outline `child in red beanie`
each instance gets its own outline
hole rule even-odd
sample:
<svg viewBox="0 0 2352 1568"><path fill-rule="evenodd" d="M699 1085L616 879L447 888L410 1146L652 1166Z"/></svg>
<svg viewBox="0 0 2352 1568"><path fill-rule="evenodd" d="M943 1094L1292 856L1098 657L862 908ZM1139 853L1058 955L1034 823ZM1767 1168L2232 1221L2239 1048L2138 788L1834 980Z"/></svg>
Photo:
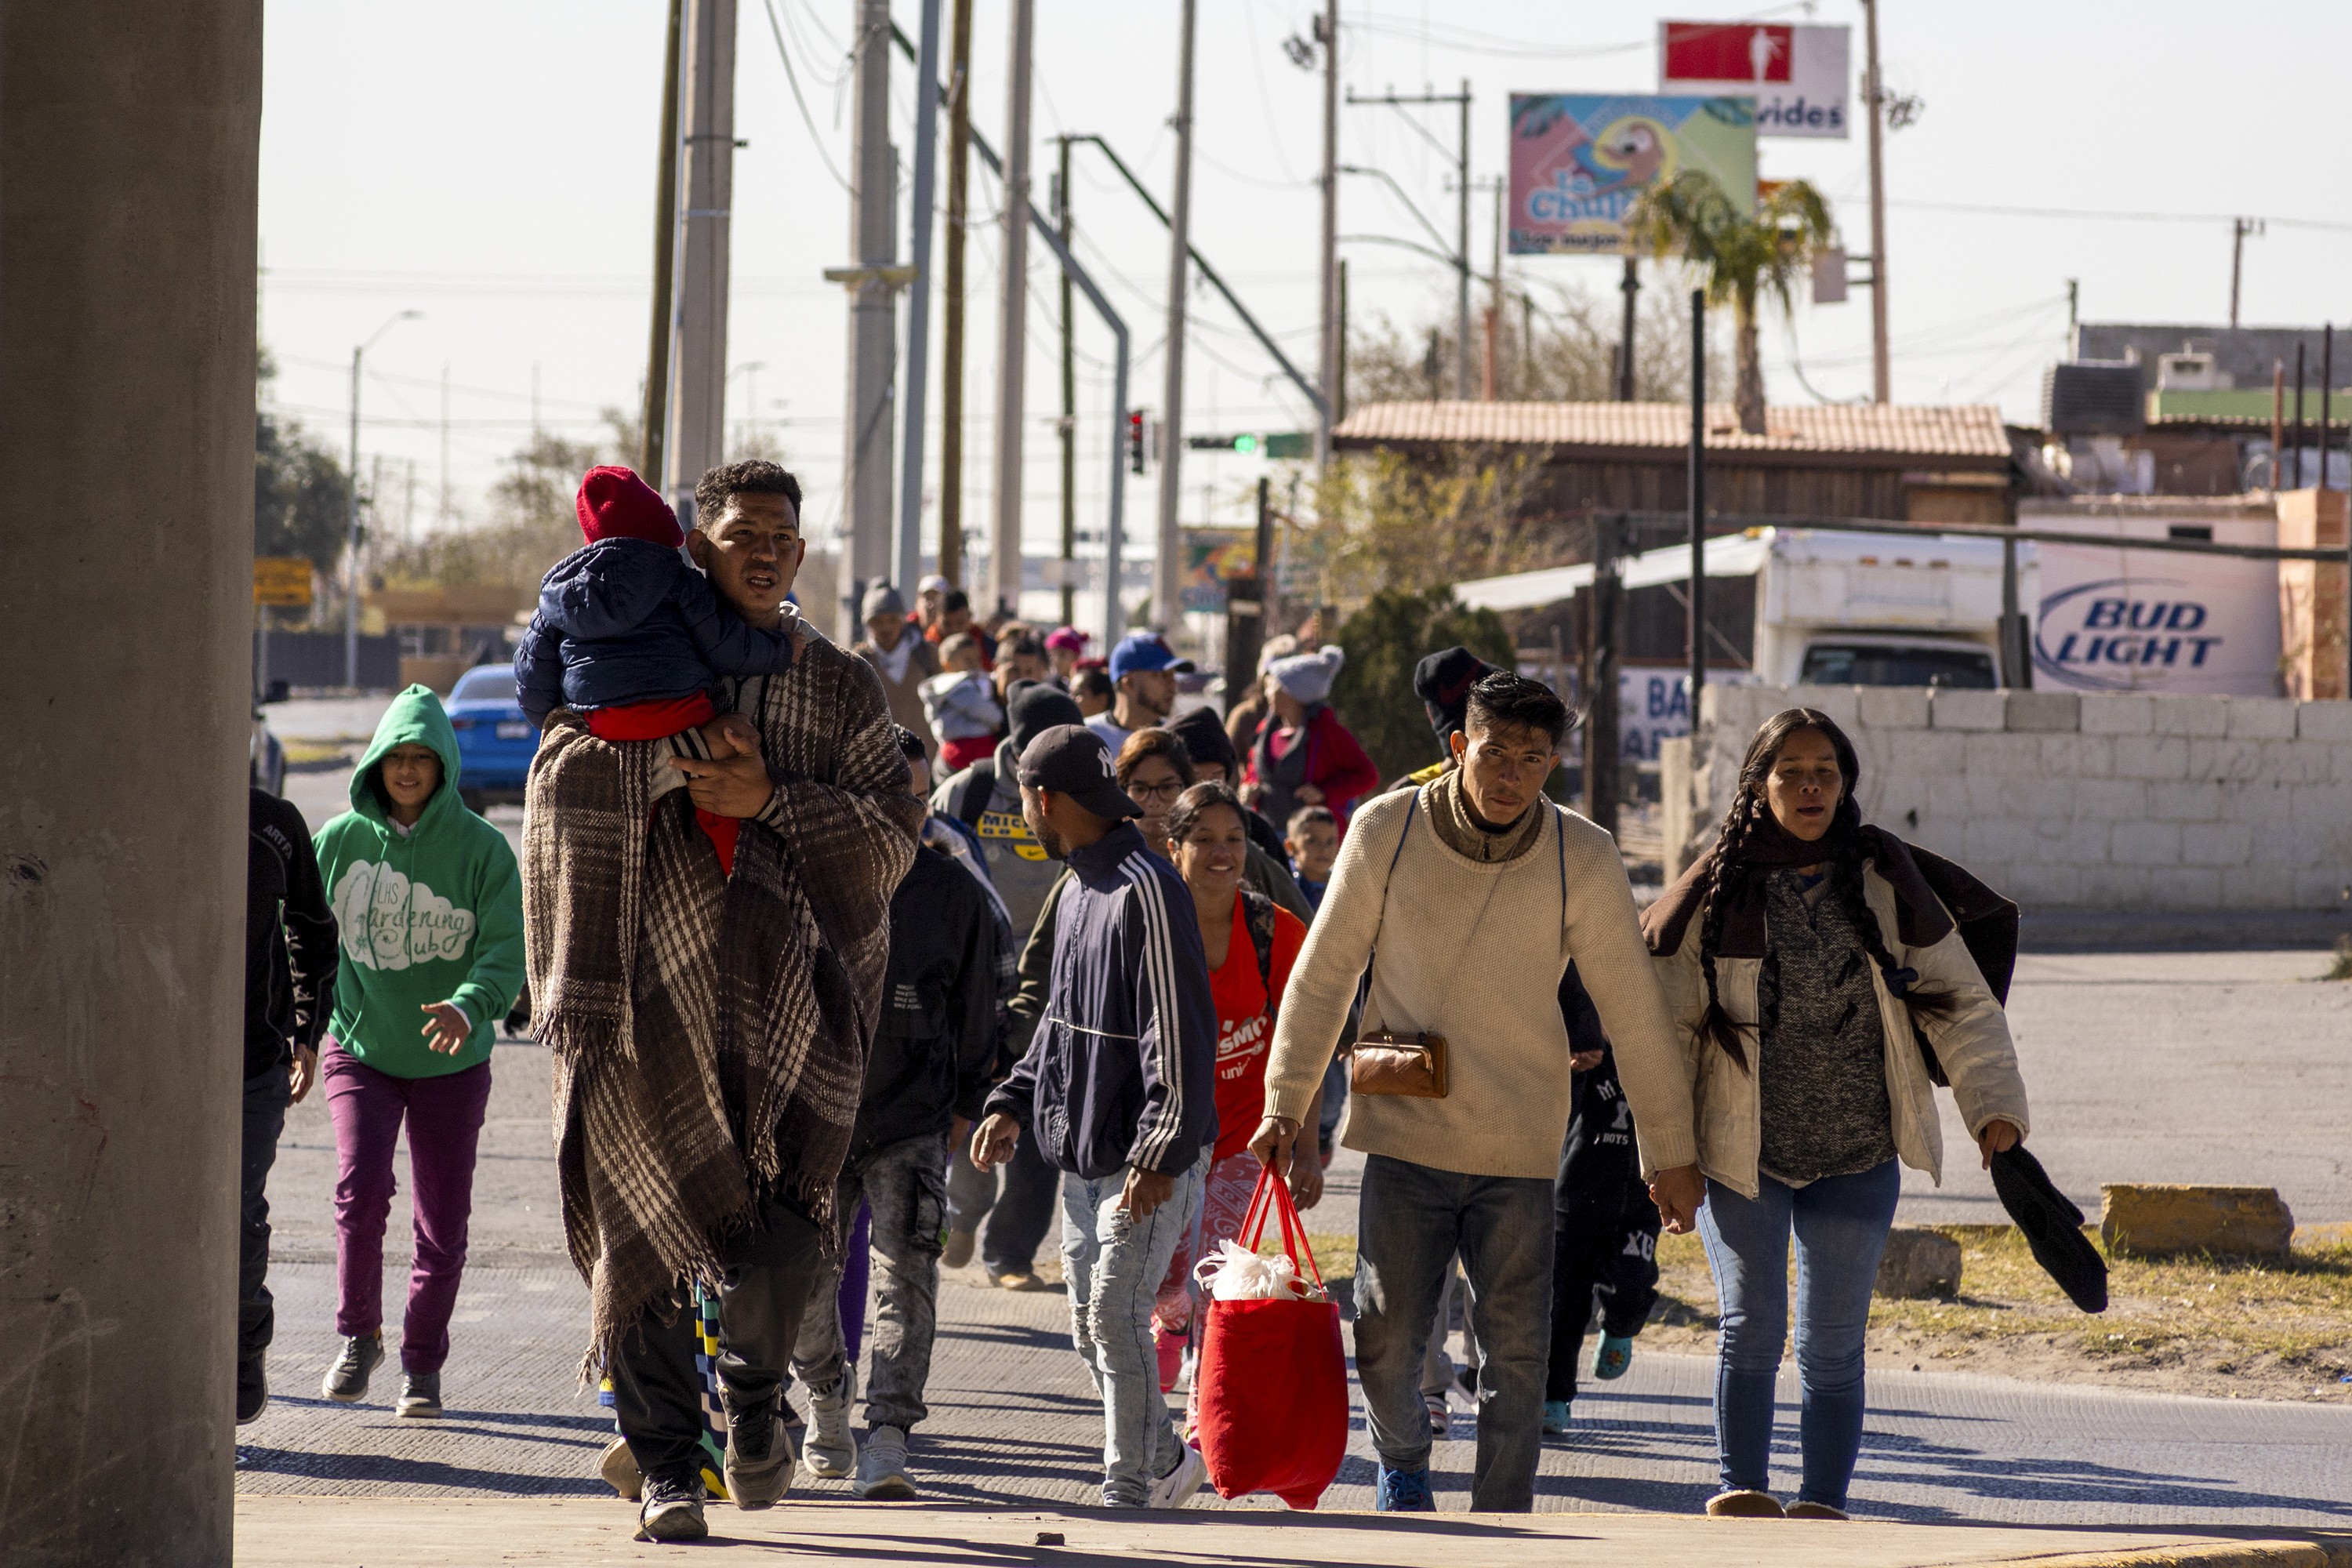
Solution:
<svg viewBox="0 0 2352 1568"><path fill-rule="evenodd" d="M723 602L680 552L684 534L670 507L630 469L599 466L584 476L574 504L587 544L553 566L543 579L539 606L518 647L515 663L520 706L536 727L558 706L580 712L596 736L611 742L662 741L694 757L748 754L757 749L758 736L738 714L720 717L713 694L718 679L782 673L790 668L793 648L791 634L753 626ZM730 870L737 821L697 812L725 868ZM657 795L682 783L674 770L664 768Z"/></svg>

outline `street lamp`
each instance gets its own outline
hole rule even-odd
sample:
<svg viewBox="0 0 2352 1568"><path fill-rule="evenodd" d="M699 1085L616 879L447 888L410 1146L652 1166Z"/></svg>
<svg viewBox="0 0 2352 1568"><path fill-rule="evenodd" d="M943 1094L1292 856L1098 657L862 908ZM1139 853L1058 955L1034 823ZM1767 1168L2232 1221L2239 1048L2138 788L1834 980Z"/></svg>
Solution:
<svg viewBox="0 0 2352 1568"><path fill-rule="evenodd" d="M358 489L360 398L362 361L364 352L401 321L420 319L424 312L408 309L391 317L371 337L352 350L349 441L348 492L349 496L346 580L346 687L357 689L360 523Z"/></svg>

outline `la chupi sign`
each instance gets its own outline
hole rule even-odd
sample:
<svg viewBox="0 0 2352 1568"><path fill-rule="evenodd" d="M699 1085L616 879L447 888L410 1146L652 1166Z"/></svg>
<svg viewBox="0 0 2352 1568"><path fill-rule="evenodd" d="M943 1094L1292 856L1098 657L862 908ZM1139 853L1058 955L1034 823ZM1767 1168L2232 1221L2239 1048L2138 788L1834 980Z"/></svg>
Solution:
<svg viewBox="0 0 2352 1568"><path fill-rule="evenodd" d="M308 608L312 601L313 563L304 557L257 557L254 562L254 602L257 606Z"/></svg>

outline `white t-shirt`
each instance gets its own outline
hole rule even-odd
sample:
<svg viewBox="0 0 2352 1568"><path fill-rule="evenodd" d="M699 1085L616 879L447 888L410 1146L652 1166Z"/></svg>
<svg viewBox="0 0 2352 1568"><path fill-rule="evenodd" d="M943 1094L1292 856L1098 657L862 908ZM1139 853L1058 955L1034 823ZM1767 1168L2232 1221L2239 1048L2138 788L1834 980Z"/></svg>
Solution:
<svg viewBox="0 0 2352 1568"><path fill-rule="evenodd" d="M1102 739L1115 761L1126 741L1133 731L1119 726L1112 720L1110 710L1086 721L1087 727Z"/></svg>

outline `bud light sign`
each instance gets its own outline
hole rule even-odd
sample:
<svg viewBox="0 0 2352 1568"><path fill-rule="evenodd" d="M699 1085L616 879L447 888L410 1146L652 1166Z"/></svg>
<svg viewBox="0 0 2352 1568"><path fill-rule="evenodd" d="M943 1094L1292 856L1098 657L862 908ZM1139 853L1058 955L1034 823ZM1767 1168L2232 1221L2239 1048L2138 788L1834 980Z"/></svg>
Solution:
<svg viewBox="0 0 2352 1568"><path fill-rule="evenodd" d="M2280 641L2276 566L2269 562L2044 544L2040 559L2043 593L2032 636L2037 684L2089 691L2146 691L2181 694L2270 696L2277 689Z"/></svg>

